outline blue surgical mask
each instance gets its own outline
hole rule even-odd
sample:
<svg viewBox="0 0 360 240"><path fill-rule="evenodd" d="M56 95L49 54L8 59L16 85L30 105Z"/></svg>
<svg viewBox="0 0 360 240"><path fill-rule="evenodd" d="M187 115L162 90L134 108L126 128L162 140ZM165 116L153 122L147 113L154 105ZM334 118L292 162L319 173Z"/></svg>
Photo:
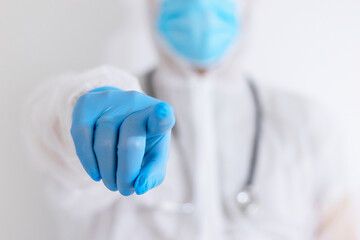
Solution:
<svg viewBox="0 0 360 240"><path fill-rule="evenodd" d="M159 15L157 25L158 30L161 37L172 51L179 55L188 62L193 65L199 67L206 67L215 64L222 59L236 39L239 36L240 24L237 14L236 4L230 0L163 0L159 10Z"/></svg>

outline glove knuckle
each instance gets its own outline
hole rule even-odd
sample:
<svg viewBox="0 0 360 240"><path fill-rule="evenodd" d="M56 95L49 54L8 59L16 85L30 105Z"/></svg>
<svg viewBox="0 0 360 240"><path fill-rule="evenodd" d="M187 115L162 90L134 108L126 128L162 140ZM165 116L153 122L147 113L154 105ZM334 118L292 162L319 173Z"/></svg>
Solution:
<svg viewBox="0 0 360 240"><path fill-rule="evenodd" d="M127 94L127 98L131 101L135 102L139 100L141 98L142 94L140 92L134 91L127 91L126 94Z"/></svg>
<svg viewBox="0 0 360 240"><path fill-rule="evenodd" d="M78 103L84 103L88 102L92 95L91 93L86 93L82 95L78 98L77 104Z"/></svg>
<svg viewBox="0 0 360 240"><path fill-rule="evenodd" d="M83 137L90 137L91 133L91 124L86 122L82 122L84 123L80 123L73 125L72 124L71 130L71 134L74 138Z"/></svg>
<svg viewBox="0 0 360 240"><path fill-rule="evenodd" d="M144 142L141 137L129 137L124 141L123 142L121 147L125 149L131 149L136 151L139 150L139 151L144 149Z"/></svg>
<svg viewBox="0 0 360 240"><path fill-rule="evenodd" d="M108 101L115 98L117 96L115 95L119 93L118 92L114 93L113 91L104 91L99 94L101 94L101 98L105 101Z"/></svg>
<svg viewBox="0 0 360 240"><path fill-rule="evenodd" d="M95 152L98 152L109 151L113 150L114 152L114 142L110 139L103 139L99 140L95 140L94 147Z"/></svg>
<svg viewBox="0 0 360 240"><path fill-rule="evenodd" d="M97 120L97 124L98 126L107 127L111 127L111 128L115 126L116 124L116 120L114 116L108 115L104 115Z"/></svg>

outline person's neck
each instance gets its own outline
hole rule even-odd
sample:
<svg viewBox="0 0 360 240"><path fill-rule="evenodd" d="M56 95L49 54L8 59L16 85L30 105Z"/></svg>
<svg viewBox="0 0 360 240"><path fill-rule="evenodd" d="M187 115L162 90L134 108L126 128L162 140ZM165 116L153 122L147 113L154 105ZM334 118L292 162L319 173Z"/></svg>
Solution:
<svg viewBox="0 0 360 240"><path fill-rule="evenodd" d="M207 70L205 69L196 69L194 70L196 73L197 74L200 76L204 76L207 72Z"/></svg>
<svg viewBox="0 0 360 240"><path fill-rule="evenodd" d="M212 76L223 69L224 68L223 64L209 68L203 67L198 67L187 65L182 62L174 61L176 60L172 59L165 55L161 55L160 62L159 60L159 65L164 68L174 72L175 73L179 76L183 76L185 80L186 79L191 79L195 78L200 79L206 79Z"/></svg>

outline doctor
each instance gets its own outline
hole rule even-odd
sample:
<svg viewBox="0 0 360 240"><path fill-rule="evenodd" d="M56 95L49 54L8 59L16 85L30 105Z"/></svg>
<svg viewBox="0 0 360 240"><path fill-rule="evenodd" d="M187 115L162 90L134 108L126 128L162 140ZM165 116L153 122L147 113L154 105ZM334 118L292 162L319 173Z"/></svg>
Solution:
<svg viewBox="0 0 360 240"><path fill-rule="evenodd" d="M49 175L48 195L59 226L58 239L187 239L354 239L349 199L344 186L343 163L345 156L341 150L341 135L337 124L317 106L300 97L264 86L259 86L255 80L246 78L236 60L243 33L244 10L237 0L149 0L160 59L158 67L139 80L116 68L102 67L80 74L65 76L43 85L31 96L27 135L34 158Z"/></svg>

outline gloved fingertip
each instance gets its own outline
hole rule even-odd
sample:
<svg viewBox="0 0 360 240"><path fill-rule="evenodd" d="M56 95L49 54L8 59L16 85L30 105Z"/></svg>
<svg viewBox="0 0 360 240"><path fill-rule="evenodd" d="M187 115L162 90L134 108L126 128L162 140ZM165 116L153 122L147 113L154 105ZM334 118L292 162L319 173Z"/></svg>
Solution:
<svg viewBox="0 0 360 240"><path fill-rule="evenodd" d="M141 195L145 193L147 191L146 188L147 182L147 178L143 176L139 176L135 181L134 188L135 186L135 191L137 195Z"/></svg>
<svg viewBox="0 0 360 240"><path fill-rule="evenodd" d="M132 189L119 189L120 194L124 196L129 196L133 194L134 192L134 190Z"/></svg>
<svg viewBox="0 0 360 240"><path fill-rule="evenodd" d="M144 194L155 187L156 183L156 180L154 178L150 178L140 177L140 179L139 177L135 183L135 191L137 195L142 195Z"/></svg>
<svg viewBox="0 0 360 240"><path fill-rule="evenodd" d="M170 105L164 102L160 102L162 103L158 103L154 109L154 111L156 115L159 119L163 119L168 117L172 112L172 109Z"/></svg>
<svg viewBox="0 0 360 240"><path fill-rule="evenodd" d="M90 174L90 176L94 181L99 182L101 180L101 176L98 174Z"/></svg>
<svg viewBox="0 0 360 240"><path fill-rule="evenodd" d="M156 105L153 110L153 113L150 115L148 125L151 133L156 134L163 134L168 131L174 126L175 122L175 117L174 112L171 106L165 102L161 102Z"/></svg>
<svg viewBox="0 0 360 240"><path fill-rule="evenodd" d="M105 185L110 191L115 192L118 190L116 185L112 184L111 185L109 184L107 185Z"/></svg>

